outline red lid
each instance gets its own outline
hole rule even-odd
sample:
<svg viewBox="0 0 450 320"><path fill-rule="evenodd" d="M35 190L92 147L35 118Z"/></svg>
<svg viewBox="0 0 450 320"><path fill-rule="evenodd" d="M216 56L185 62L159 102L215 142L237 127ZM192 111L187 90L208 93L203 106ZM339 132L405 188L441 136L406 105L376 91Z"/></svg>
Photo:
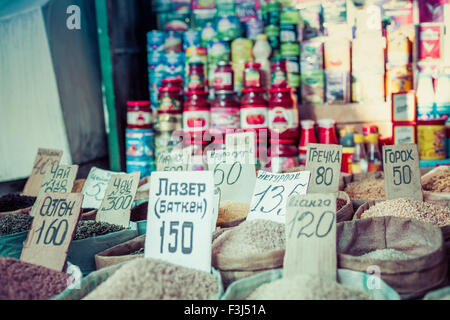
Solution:
<svg viewBox="0 0 450 320"><path fill-rule="evenodd" d="M288 139L281 139L275 140L271 139L270 142L272 144L296 144L296 140Z"/></svg>
<svg viewBox="0 0 450 320"><path fill-rule="evenodd" d="M255 88L244 88L242 91L242 93L249 93L253 92L258 93L265 92L265 89L263 88L259 88L253 87Z"/></svg>
<svg viewBox="0 0 450 320"><path fill-rule="evenodd" d="M161 86L158 90L158 92L180 92L180 88L175 86Z"/></svg>
<svg viewBox="0 0 450 320"><path fill-rule="evenodd" d="M161 81L162 84L182 84L183 80L180 78L166 78Z"/></svg>
<svg viewBox="0 0 450 320"><path fill-rule="evenodd" d="M290 92L288 93L292 92L292 88L284 87L272 87L269 92L271 93L284 92Z"/></svg>
<svg viewBox="0 0 450 320"><path fill-rule="evenodd" d="M417 120L417 125L445 125L446 120L447 118L445 117L443 117L439 119Z"/></svg>
<svg viewBox="0 0 450 320"><path fill-rule="evenodd" d="M149 106L151 105L150 101L128 101L127 104L127 106Z"/></svg>
<svg viewBox="0 0 450 320"><path fill-rule="evenodd" d="M245 64L245 68L261 68L261 64L256 62L246 62Z"/></svg>
<svg viewBox="0 0 450 320"><path fill-rule="evenodd" d="M210 94L203 89L193 89L191 90L190 90L186 92L185 91L185 95L206 95Z"/></svg>

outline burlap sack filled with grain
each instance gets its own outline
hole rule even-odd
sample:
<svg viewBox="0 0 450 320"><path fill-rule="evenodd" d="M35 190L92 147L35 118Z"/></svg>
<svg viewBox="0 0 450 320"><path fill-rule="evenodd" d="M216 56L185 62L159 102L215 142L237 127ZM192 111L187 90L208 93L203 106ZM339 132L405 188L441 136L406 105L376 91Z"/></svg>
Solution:
<svg viewBox="0 0 450 320"><path fill-rule="evenodd" d="M81 193L83 188L86 181L86 179L77 179L79 180L75 180L74 183L72 190L72 193Z"/></svg>
<svg viewBox="0 0 450 320"><path fill-rule="evenodd" d="M239 225L226 231L214 240L212 247L212 263L213 267L220 271L223 278L224 287L235 281L267 270L281 267L283 263L285 248L285 225L268 220L252 220L250 221L245 221Z"/></svg>
<svg viewBox="0 0 450 320"><path fill-rule="evenodd" d="M344 222L337 225L337 237L338 267L362 272L375 271L379 270L381 279L398 292L403 299L413 299L422 297L429 291L444 285L447 281L447 261L443 244L443 239L440 229L436 226L413 219L407 219L388 216ZM369 253L373 257L362 256Z"/></svg>
<svg viewBox="0 0 450 320"><path fill-rule="evenodd" d="M103 251L95 255L95 261L97 269L98 270L127 261L136 259L144 257L143 249L145 246L145 234ZM142 253L134 254L139 251L142 251Z"/></svg>
<svg viewBox="0 0 450 320"><path fill-rule="evenodd" d="M349 197L345 192L339 190L337 199L336 218L338 223L343 221L347 221L352 220L354 214L354 210L353 205Z"/></svg>
<svg viewBox="0 0 450 320"><path fill-rule="evenodd" d="M363 204L368 201L375 200L385 200L384 179L384 172L370 172L372 173L344 175L340 175L343 181L342 186L341 184L338 190L345 191L350 198L355 208L357 208Z"/></svg>
<svg viewBox="0 0 450 320"><path fill-rule="evenodd" d="M424 200L432 200L445 201L446 205L450 204L450 166L441 166L433 169L421 177L421 183L423 188Z"/></svg>
<svg viewBox="0 0 450 320"><path fill-rule="evenodd" d="M250 209L250 203L245 203L225 200L220 202L218 216L216 225L219 227L226 228L234 227L238 225L244 221L247 217L248 213Z"/></svg>

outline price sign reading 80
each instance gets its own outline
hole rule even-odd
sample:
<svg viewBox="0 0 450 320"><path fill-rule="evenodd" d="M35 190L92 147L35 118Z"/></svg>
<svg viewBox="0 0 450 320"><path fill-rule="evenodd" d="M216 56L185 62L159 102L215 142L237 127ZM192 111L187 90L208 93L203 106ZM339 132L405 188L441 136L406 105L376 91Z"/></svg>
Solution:
<svg viewBox="0 0 450 320"><path fill-rule="evenodd" d="M306 194L310 173L309 171L281 174L273 174L259 170L257 179L251 203L249 215L248 215L247 219L260 219L260 218L273 220L285 224L286 202L289 196Z"/></svg>

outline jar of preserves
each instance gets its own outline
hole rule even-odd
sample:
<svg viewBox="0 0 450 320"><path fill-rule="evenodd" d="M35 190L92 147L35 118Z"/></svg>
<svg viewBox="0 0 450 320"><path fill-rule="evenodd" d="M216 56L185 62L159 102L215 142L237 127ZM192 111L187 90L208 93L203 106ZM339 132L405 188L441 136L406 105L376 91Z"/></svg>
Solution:
<svg viewBox="0 0 450 320"><path fill-rule="evenodd" d="M275 137L277 134L279 139L284 139L297 140L299 135L298 124L298 113L296 104L292 96L292 88L273 88L270 90L269 111L269 127L271 136Z"/></svg>
<svg viewBox="0 0 450 320"><path fill-rule="evenodd" d="M164 79L161 86L158 90L158 98L157 113L181 113L183 108L182 81L175 78L171 79ZM179 85L181 82L181 88Z"/></svg>
<svg viewBox="0 0 450 320"><path fill-rule="evenodd" d="M186 99L184 104L183 121L183 128L185 135L185 142L192 144L192 141L203 141L203 136L210 128L211 119L210 104L208 98L208 93L205 91L187 91L186 94Z"/></svg>
<svg viewBox="0 0 450 320"><path fill-rule="evenodd" d="M218 64L214 74L214 89L216 92L221 91L233 91L234 89L234 76L232 67L229 62L224 61L220 61Z"/></svg>
<svg viewBox="0 0 450 320"><path fill-rule="evenodd" d="M191 62L189 65L189 70L187 82L187 90L189 91L198 90L202 91L205 90L205 77L204 66L203 62L197 61L199 62Z"/></svg>
<svg viewBox="0 0 450 320"><path fill-rule="evenodd" d="M270 162L269 167L272 173L280 173L285 170L292 168L298 167L299 165L298 149L295 140L280 139L275 141L271 140L271 146L269 150L269 156Z"/></svg>
<svg viewBox="0 0 450 320"><path fill-rule="evenodd" d="M259 131L268 129L268 104L266 99L264 96L265 89L261 88L250 88L242 90L243 96L241 102L241 116L240 114L241 122L241 128L245 131L254 131L258 132L257 137L259 136Z"/></svg>
<svg viewBox="0 0 450 320"><path fill-rule="evenodd" d="M229 129L240 129L240 103L236 97L233 91L217 91L216 94L215 100L212 101L211 106L211 133L225 133Z"/></svg>
<svg viewBox="0 0 450 320"><path fill-rule="evenodd" d="M152 116L151 105L150 101L127 101L127 129L150 129L153 125L152 120Z"/></svg>
<svg viewBox="0 0 450 320"><path fill-rule="evenodd" d="M263 87L262 84L262 79L261 64L256 62L247 62L245 63L244 76L244 88L259 88Z"/></svg>
<svg viewBox="0 0 450 320"><path fill-rule="evenodd" d="M272 88L283 88L287 87L288 82L287 81L287 66L286 59L283 57L279 56L272 59L271 68L271 82Z"/></svg>

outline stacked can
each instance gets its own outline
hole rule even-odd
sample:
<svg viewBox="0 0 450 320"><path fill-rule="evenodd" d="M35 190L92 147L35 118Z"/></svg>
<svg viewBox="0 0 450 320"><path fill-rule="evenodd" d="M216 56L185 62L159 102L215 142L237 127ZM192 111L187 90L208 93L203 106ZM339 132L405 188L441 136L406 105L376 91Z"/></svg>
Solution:
<svg viewBox="0 0 450 320"><path fill-rule="evenodd" d="M300 47L298 35L299 15L298 10L290 7L284 7L281 15L280 26L281 56L285 58L287 62L287 69L288 87L296 89L294 93L298 98L299 94L298 89L300 86Z"/></svg>
<svg viewBox="0 0 450 320"><path fill-rule="evenodd" d="M244 87L243 78L244 77L245 63L253 61L253 41L249 39L242 38L238 38L233 41L231 45L232 66L234 73L234 87L236 92L240 94Z"/></svg>
<svg viewBox="0 0 450 320"><path fill-rule="evenodd" d="M126 141L126 159L127 173L140 172L142 177L147 177L156 169L155 160L155 139L155 133L153 129L151 105L149 101L129 101L127 104L127 118Z"/></svg>
<svg viewBox="0 0 450 320"><path fill-rule="evenodd" d="M165 75L164 52L164 47L165 37L164 32L154 30L147 33L147 42L148 62L149 84L149 88L151 104L152 106L156 106L158 102L158 89L161 85L161 81L164 79Z"/></svg>
<svg viewBox="0 0 450 320"><path fill-rule="evenodd" d="M323 67L323 42L320 40L313 40L303 41L301 44L300 64L301 74L301 96L302 104L324 104L325 83L325 79Z"/></svg>
<svg viewBox="0 0 450 320"><path fill-rule="evenodd" d="M268 37L269 42L272 48L272 52L277 52L280 48L280 23L281 7L280 3L276 0L268 0L265 4L263 19L265 27L264 28L264 32Z"/></svg>

